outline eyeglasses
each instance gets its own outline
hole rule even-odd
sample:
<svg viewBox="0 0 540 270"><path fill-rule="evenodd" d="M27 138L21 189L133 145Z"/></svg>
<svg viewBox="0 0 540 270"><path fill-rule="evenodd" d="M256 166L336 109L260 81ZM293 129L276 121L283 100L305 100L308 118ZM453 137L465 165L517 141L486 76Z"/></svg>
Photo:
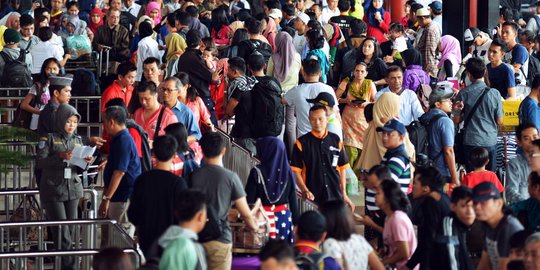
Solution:
<svg viewBox="0 0 540 270"><path fill-rule="evenodd" d="M536 157L540 157L540 153L530 153L526 156L530 158Z"/></svg>
<svg viewBox="0 0 540 270"><path fill-rule="evenodd" d="M178 88L171 89L169 88L162 88L162 91L165 92L170 93L174 91L178 91Z"/></svg>

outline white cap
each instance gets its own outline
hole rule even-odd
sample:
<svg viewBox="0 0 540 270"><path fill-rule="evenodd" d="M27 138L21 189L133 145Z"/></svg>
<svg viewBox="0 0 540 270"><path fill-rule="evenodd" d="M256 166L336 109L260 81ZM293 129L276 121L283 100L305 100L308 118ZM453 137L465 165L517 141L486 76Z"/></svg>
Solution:
<svg viewBox="0 0 540 270"><path fill-rule="evenodd" d="M298 19L302 20L303 23L307 25L310 20L310 18L306 13L302 12L300 12L297 16Z"/></svg>
<svg viewBox="0 0 540 270"><path fill-rule="evenodd" d="M426 8L421 8L416 11L416 16L419 17L431 16L431 15L430 11Z"/></svg>
<svg viewBox="0 0 540 270"><path fill-rule="evenodd" d="M276 19L281 18L283 17L282 12L280 9L271 9L268 16L273 18Z"/></svg>

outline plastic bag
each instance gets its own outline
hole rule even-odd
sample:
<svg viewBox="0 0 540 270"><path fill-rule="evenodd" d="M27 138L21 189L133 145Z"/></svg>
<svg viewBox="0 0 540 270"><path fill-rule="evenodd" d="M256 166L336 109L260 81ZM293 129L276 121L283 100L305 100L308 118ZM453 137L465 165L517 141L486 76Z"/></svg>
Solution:
<svg viewBox="0 0 540 270"><path fill-rule="evenodd" d="M71 36L66 39L67 43L67 47L72 59L76 59L84 55L86 55L90 54L92 50L91 45L90 39L87 36L83 35L79 35L77 36Z"/></svg>

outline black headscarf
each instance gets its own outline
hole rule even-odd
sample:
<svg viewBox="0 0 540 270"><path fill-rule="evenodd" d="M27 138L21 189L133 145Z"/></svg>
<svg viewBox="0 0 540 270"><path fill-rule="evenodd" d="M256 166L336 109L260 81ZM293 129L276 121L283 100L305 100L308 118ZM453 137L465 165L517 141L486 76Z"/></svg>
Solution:
<svg viewBox="0 0 540 270"><path fill-rule="evenodd" d="M139 31L140 39L142 39L146 37L151 36L153 33L152 25L147 21L144 21L140 23L138 31Z"/></svg>
<svg viewBox="0 0 540 270"><path fill-rule="evenodd" d="M419 50L414 48L410 48L412 49L408 49L402 52L401 53L402 58L405 63L406 66L415 65L422 65L422 59L421 54Z"/></svg>

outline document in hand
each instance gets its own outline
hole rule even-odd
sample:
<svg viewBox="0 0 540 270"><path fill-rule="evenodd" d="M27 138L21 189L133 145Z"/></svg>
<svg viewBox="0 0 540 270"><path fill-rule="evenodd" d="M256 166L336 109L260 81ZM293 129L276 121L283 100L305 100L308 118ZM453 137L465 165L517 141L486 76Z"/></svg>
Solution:
<svg viewBox="0 0 540 270"><path fill-rule="evenodd" d="M84 146L76 146L72 151L72 157L69 161L70 164L74 164L82 169L86 169L88 165L88 162L84 159L93 155L96 149L96 147Z"/></svg>

